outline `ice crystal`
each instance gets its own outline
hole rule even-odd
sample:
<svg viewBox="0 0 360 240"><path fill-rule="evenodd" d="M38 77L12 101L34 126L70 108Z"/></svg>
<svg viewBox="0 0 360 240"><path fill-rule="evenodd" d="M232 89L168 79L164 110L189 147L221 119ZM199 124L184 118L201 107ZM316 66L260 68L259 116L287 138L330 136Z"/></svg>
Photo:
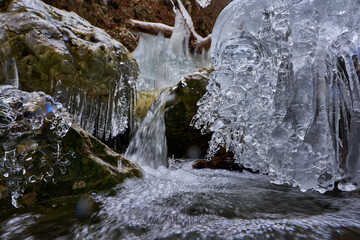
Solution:
<svg viewBox="0 0 360 240"><path fill-rule="evenodd" d="M211 0L197 0L197 3L203 8L207 7L209 4L210 6Z"/></svg>
<svg viewBox="0 0 360 240"><path fill-rule="evenodd" d="M56 102L49 96L41 92L36 92L28 93L12 88L12 86L4 85L0 87L0 168L1 180L4 180L12 196L12 204L16 207L21 206L19 201L23 193L25 185L29 183L37 183L41 181L56 181L55 175L64 173L69 162L63 156L61 149L61 139L67 132L71 124L71 118L69 113L63 108L61 104Z"/></svg>

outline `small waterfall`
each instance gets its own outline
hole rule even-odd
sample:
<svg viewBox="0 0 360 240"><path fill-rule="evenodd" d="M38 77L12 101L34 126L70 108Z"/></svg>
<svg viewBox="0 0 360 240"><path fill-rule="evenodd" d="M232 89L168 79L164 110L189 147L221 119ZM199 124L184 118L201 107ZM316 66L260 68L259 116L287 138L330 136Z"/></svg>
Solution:
<svg viewBox="0 0 360 240"><path fill-rule="evenodd" d="M171 88L168 88L161 92L154 102L150 107L145 117L137 131L134 137L130 143L125 155L126 158L142 166L148 166L156 168L162 165L167 167L167 148L165 132L164 111L166 101L171 92Z"/></svg>
<svg viewBox="0 0 360 240"><path fill-rule="evenodd" d="M133 58L137 61L140 71L139 81L137 83L137 90L155 90L164 89L176 84L180 81L180 76L186 74L199 68L209 65L210 61L208 53L204 49L202 53L192 52L189 47L190 32L181 13L177 11L176 14L174 29L170 39L166 39L163 35L154 36L146 34L140 34L140 40L138 46L132 53ZM164 110L164 105L171 91L170 89L165 89L156 99L148 111L146 116L140 125L126 152L125 157L132 161L144 166L148 166L156 168L162 165L167 166L167 150L165 133Z"/></svg>

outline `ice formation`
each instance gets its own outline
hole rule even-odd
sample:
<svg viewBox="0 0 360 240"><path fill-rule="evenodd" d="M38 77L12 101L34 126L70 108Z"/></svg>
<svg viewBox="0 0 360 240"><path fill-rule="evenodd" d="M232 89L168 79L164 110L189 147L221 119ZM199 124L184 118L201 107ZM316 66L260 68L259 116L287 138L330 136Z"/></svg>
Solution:
<svg viewBox="0 0 360 240"><path fill-rule="evenodd" d="M189 44L190 32L186 25L183 17L179 11L177 10L174 29L170 39L166 39L162 34L156 36L140 33L140 40L138 46L132 54L133 58L137 61L140 71L139 81L137 83L137 89L139 90L162 89L177 84L180 80L180 76L190 72L201 67L207 66L210 63L207 52L205 50L200 54L190 51Z"/></svg>
<svg viewBox="0 0 360 240"><path fill-rule="evenodd" d="M41 181L55 181L57 176L65 172L68 164L68 159L64 158L61 149L61 139L67 132L71 124L71 115L63 108L61 104L56 102L49 96L41 92L35 92L29 93L18 90L8 85L1 85L0 90L0 168L1 180L4 180L12 196L12 203L15 207L19 207L19 200L22 196L26 183L37 183Z"/></svg>
<svg viewBox="0 0 360 240"><path fill-rule="evenodd" d="M125 154L125 157L133 162L137 163L143 166L149 166L155 168L161 166L167 166L167 147L165 131L164 110L166 101L170 94L171 90L169 88L162 91L150 107L144 119L138 129L135 135L131 141L129 145Z"/></svg>
<svg viewBox="0 0 360 240"><path fill-rule="evenodd" d="M63 103L65 108L68 109L73 117L73 122L80 126L90 134L92 134L98 138L108 140L109 138L113 138L122 133L128 128L129 116L129 109L132 105L133 98L135 90L133 77L129 77L131 84L125 83L126 74L122 74L118 81L108 83L108 79L104 79L102 86L108 88L108 95L99 96L97 90L92 90L85 88L77 87L76 85L69 87L64 86L60 80L56 86L56 91L53 97L59 102Z"/></svg>
<svg viewBox="0 0 360 240"><path fill-rule="evenodd" d="M153 36L146 34L141 34L139 45L132 54L137 61L140 71L139 81L137 83L137 90L163 89L176 84L180 81L180 76L201 67L209 65L209 60L206 50L199 54L195 52L191 52L189 46L190 32L181 13L177 10L174 29L170 39L166 39L163 35ZM170 90L166 89L160 94L149 109L145 118L140 125L126 152L125 157L134 162L155 168L167 165L167 151L165 131L164 112L164 105Z"/></svg>
<svg viewBox="0 0 360 240"><path fill-rule="evenodd" d="M302 191L312 189L323 192L333 189L336 181L343 179L338 186L341 190L352 190L356 188L360 169L359 149L360 145L360 118L359 49L360 3L356 0L313 1L309 0L270 0L236 0L226 7L217 19L212 35L212 61L214 69L205 95L198 103L199 109L192 123L204 132L211 131L213 135L208 152L208 156L213 156L219 148L225 146L234 152L236 160L245 166L269 175L274 183L299 186Z"/></svg>
<svg viewBox="0 0 360 240"><path fill-rule="evenodd" d="M131 107L135 90L135 82L138 76L138 68L127 49L120 43L111 37L103 30L93 26L75 13L57 9L38 0L19 0L15 1L0 1L0 5L5 3L5 7L0 15L0 66L0 83L12 85L12 81L19 77L21 90L31 91L42 91L54 97L55 100L61 102L74 118L74 122L89 133L94 135L98 138L107 140L115 137L124 132L128 127L128 122L131 122ZM106 5L108 1L102 0L102 4ZM16 69L20 70L18 76Z"/></svg>
<svg viewBox="0 0 360 240"><path fill-rule="evenodd" d="M209 4L210 6L211 0L197 0L197 3L203 8L207 7Z"/></svg>

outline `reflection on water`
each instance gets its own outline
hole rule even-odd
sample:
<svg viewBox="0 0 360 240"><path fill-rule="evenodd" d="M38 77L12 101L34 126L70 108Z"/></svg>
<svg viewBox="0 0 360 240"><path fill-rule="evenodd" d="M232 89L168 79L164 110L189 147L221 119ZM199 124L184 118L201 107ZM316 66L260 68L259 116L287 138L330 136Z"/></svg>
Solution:
<svg viewBox="0 0 360 240"><path fill-rule="evenodd" d="M89 218L77 218L74 209L79 203L79 197L62 198L31 209L31 213L20 214L18 210L12 212L6 211L0 212L1 222L0 239L152 239L311 239L360 239L360 196L356 193L333 193L321 194L314 192L301 193L297 188L271 185L266 177L247 173L235 173L222 170L192 170L190 163L186 163L177 169L168 169L161 167L156 170L149 168L145 169L146 175L145 179L134 179L128 180L112 193L95 194L91 196L97 204Z"/></svg>

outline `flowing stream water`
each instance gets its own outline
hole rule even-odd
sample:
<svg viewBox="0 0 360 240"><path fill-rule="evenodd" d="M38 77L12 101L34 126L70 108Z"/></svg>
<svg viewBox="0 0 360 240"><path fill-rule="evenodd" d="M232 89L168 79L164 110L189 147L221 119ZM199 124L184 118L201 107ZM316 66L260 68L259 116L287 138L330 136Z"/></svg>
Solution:
<svg viewBox="0 0 360 240"><path fill-rule="evenodd" d="M271 185L268 176L246 172L232 172L225 170L193 169L191 160L166 159L166 149L161 149L165 145L156 144L156 139L165 140L163 121L163 106L170 91L164 91L152 105L128 150L127 155L142 165L144 172L144 179L129 179L111 191L85 196L74 196L54 199L26 209L9 209L0 211L0 239L360 239L360 198L358 192L334 192L322 194L314 191L302 192L296 187Z"/></svg>
<svg viewBox="0 0 360 240"><path fill-rule="evenodd" d="M349 193L345 192L321 194L317 192L302 192L296 188L270 184L266 176L222 170L196 170L191 168L191 162L178 163L176 168L161 167L157 169L145 168L145 179L129 179L111 193L93 194L92 198L97 202L97 209L87 218L80 218L75 207L79 197L55 199L33 208L30 213L18 211L13 215L11 210L0 212L1 218L0 239L266 239L360 239L360 217L358 213L360 206L360 199L358 193Z"/></svg>

